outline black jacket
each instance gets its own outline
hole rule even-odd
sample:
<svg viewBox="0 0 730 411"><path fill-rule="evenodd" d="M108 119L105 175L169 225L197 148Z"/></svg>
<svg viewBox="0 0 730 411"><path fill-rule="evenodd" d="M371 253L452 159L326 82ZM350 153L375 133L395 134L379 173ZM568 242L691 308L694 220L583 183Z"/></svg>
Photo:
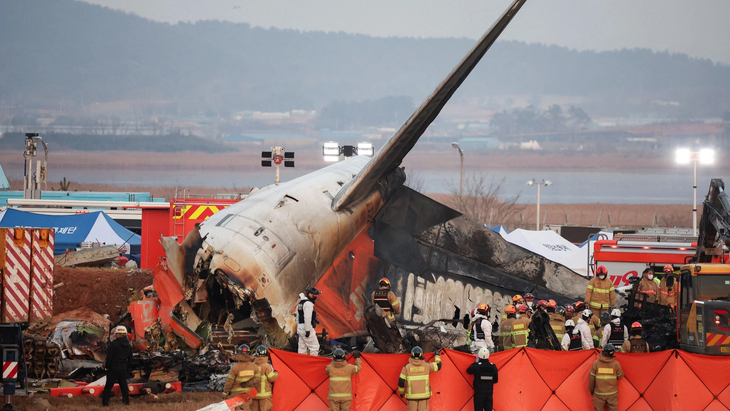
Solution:
<svg viewBox="0 0 730 411"><path fill-rule="evenodd" d="M478 362L474 363L467 368L467 374L474 374L474 384L473 384L475 392L493 392L493 384L498 383L498 368L487 360L481 360Z"/></svg>
<svg viewBox="0 0 730 411"><path fill-rule="evenodd" d="M115 339L108 345L105 366L107 370L122 371L127 371L129 362L132 356L132 347L127 337L126 336Z"/></svg>

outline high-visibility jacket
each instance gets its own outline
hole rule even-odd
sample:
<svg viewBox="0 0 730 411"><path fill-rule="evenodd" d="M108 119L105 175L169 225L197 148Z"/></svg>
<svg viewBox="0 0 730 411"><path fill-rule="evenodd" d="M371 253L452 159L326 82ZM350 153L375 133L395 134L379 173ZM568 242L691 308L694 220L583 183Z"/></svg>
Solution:
<svg viewBox="0 0 730 411"><path fill-rule="evenodd" d="M595 277L590 280L586 291L585 302L588 307L594 309L607 310L611 307L615 307L616 303L614 286L612 281L608 277L602 281L599 277Z"/></svg>
<svg viewBox="0 0 730 411"><path fill-rule="evenodd" d="M395 294L387 288L381 288L378 290L373 292L371 297L374 304L380 307L384 312L384 317L386 317L392 321L395 321L395 315L399 315L401 312L400 304Z"/></svg>
<svg viewBox="0 0 730 411"><path fill-rule="evenodd" d="M253 363L253 358L246 354L238 354L232 358L235 363L230 369L223 392L231 394L235 396L248 392L253 388L260 386L260 375L258 372L259 367Z"/></svg>
<svg viewBox="0 0 730 411"><path fill-rule="evenodd" d="M258 371L261 381L257 388L257 394L255 398L256 399L272 398L272 383L275 382L278 377L278 372L276 372L268 361L268 357L257 357L253 363L258 367Z"/></svg>
<svg viewBox="0 0 730 411"><path fill-rule="evenodd" d="M658 294L658 286L653 280L649 280L645 275L640 282L638 286L638 292L646 295L645 302L650 303L657 302Z"/></svg>
<svg viewBox="0 0 730 411"><path fill-rule="evenodd" d="M614 359L601 354L597 360L592 365L589 374L589 391L595 396L608 397L618 395L618 380L624 376L620 363Z"/></svg>
<svg viewBox="0 0 730 411"><path fill-rule="evenodd" d="M431 394L430 379L430 373L440 371L442 364L439 355L435 355L433 364L422 359L409 358L409 363L404 366L399 378L399 392L401 395L405 394L405 398L409 400L421 400L430 398Z"/></svg>
<svg viewBox="0 0 730 411"><path fill-rule="evenodd" d="M517 348L526 347L528 342L530 319L523 317L518 319L514 320L511 326L511 334L512 348Z"/></svg>
<svg viewBox="0 0 730 411"><path fill-rule="evenodd" d="M361 359L357 358L354 365L348 363L344 360L333 360L325 369L326 373L329 377L329 391L328 398L338 400L352 400L352 389L351 376L357 374L361 369Z"/></svg>
<svg viewBox="0 0 730 411"><path fill-rule="evenodd" d="M565 319L560 314L556 313L548 313L550 320L550 325L558 340L558 341L562 341L563 337L565 333Z"/></svg>
<svg viewBox="0 0 730 411"><path fill-rule="evenodd" d="M666 276L661 280L659 287L659 293L660 291L659 299L659 303L662 305L672 306L672 307L676 306L678 286L678 280L675 278L674 282L672 287L667 287Z"/></svg>
<svg viewBox="0 0 730 411"><path fill-rule="evenodd" d="M512 323L517 320L514 318L506 318L501 321L500 328L499 348L504 351L513 348L512 331Z"/></svg>

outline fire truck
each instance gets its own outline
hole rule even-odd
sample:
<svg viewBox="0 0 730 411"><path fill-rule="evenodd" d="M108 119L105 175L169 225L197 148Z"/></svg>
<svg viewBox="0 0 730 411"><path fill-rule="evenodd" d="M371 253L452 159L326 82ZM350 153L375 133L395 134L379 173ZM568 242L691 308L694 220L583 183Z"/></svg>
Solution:
<svg viewBox="0 0 730 411"><path fill-rule="evenodd" d="M703 211L700 223L696 252L691 264L685 265L681 268L679 298L677 310L677 332L681 349L692 352L715 355L730 355L730 264L727 264L730 245L730 200L724 190L724 182L720 179L712 179L709 191L703 203Z"/></svg>
<svg viewBox="0 0 730 411"><path fill-rule="evenodd" d="M665 265L671 265L676 269L687 263L696 253L696 238L684 230L669 229L654 229L650 228L638 231L614 233L613 239L599 239L595 242L592 268L602 265L608 269L609 275L616 288L629 286L631 277L639 277L645 268L650 267L656 272L662 272Z"/></svg>

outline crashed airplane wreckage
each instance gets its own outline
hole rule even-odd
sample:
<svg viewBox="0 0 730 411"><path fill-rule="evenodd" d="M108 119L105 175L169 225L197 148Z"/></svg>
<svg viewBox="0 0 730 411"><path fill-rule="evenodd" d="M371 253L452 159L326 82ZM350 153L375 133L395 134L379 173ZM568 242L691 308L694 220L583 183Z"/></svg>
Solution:
<svg viewBox="0 0 730 411"><path fill-rule="evenodd" d="M233 323L243 322L256 327L270 346L285 347L296 330L296 322L292 312L302 291L313 284L324 291L316 303L322 328L332 337L363 335L367 329L364 312L379 277L388 275L403 306L400 324L416 327L464 313L481 301L500 308L509 303L513 294L534 291L541 297L566 303L584 295L586 280L564 267L514 245L508 244L497 234L453 210L403 186L405 174L399 164L526 1L516 0L460 63L374 157L356 156L284 183L253 191L245 200L215 214L190 233L180 246L174 238L162 238L169 268L155 269L155 287L163 300L162 324L192 347L199 345L202 338L194 332L204 323L201 319L219 319L233 313Z"/></svg>

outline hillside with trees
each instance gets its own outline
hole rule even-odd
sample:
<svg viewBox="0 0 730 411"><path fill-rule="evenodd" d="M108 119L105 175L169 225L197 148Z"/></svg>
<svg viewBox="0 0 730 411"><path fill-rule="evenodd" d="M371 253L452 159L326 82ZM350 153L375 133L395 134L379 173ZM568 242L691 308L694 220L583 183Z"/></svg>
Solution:
<svg viewBox="0 0 730 411"><path fill-rule="evenodd" d="M70 0L3 0L0 4L0 99L6 105L19 100L29 107L58 107L66 102L85 104L125 100L166 101L173 113L182 115L210 111L220 116L239 110L284 111L294 109L321 109L334 101L376 100L388 96L407 96L419 103L475 42L469 39L374 38L362 35L255 28L248 25L214 21L170 25L94 5ZM730 108L730 67L684 55L640 49L605 52L579 52L561 47L498 41L457 94L455 99L482 98L499 95L554 95L585 96L587 103L583 106L588 112L620 115L629 112L663 112L677 117L718 116Z"/></svg>

